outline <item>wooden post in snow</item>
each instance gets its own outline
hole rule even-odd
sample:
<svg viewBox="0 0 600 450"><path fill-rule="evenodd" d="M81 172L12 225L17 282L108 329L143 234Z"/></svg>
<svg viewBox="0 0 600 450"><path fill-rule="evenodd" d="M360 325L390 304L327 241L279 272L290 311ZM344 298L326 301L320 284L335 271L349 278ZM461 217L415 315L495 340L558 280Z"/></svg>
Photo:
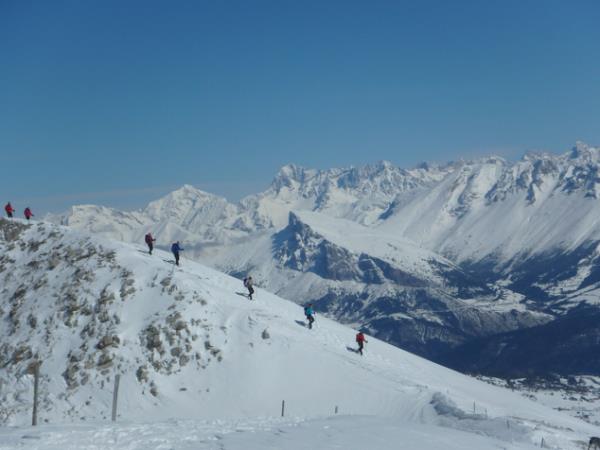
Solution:
<svg viewBox="0 0 600 450"><path fill-rule="evenodd" d="M115 374L114 386L112 404L112 421L115 422L117 417L117 412L118 394L120 379L120 374Z"/></svg>
<svg viewBox="0 0 600 450"><path fill-rule="evenodd" d="M282 400L281 415L281 417L284 417L285 411L285 400Z"/></svg>
<svg viewBox="0 0 600 450"><path fill-rule="evenodd" d="M32 422L32 426L37 426L38 420L38 405L39 383L39 376L40 362L36 361L33 368L34 372L34 396L33 405Z"/></svg>

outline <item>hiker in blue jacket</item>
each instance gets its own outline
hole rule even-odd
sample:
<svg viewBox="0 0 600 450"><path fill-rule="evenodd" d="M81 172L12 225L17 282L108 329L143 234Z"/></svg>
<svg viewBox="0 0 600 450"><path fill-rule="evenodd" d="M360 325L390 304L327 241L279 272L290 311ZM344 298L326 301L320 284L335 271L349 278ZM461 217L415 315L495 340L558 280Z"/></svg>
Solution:
<svg viewBox="0 0 600 450"><path fill-rule="evenodd" d="M178 240L177 242L173 243L171 247L171 250L175 258L175 263L178 267L179 265L180 252L184 250L184 249L180 247L180 244Z"/></svg>
<svg viewBox="0 0 600 450"><path fill-rule="evenodd" d="M309 303L306 307L305 305L304 312L306 317L308 321L308 328L312 330L312 325L315 320L314 315L314 311L312 305L312 303Z"/></svg>

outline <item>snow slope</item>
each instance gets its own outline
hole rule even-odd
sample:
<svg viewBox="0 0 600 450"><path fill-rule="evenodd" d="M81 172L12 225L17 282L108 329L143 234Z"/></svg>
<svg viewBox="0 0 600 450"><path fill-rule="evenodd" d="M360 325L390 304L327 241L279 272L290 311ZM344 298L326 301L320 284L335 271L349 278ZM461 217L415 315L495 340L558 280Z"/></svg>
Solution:
<svg viewBox="0 0 600 450"><path fill-rule="evenodd" d="M269 188L234 205L222 198L185 186L138 211L124 212L97 206L77 206L64 215L51 217L53 221L109 238L138 243L149 230L158 238L157 247L165 249L175 240L181 240L190 256L212 267L239 276L251 270L266 288L300 303L314 302L325 312L343 322L366 328L385 340L438 361L452 348L472 339L534 326L565 316L582 305L600 306L600 149L579 142L565 154L529 153L515 163L493 156L470 161L461 161L439 166L424 164L408 171L383 161L369 166L315 170L287 164L278 172ZM290 212L320 237L311 240L307 257L294 240ZM573 373L586 374L584 367L578 366Z"/></svg>
<svg viewBox="0 0 600 450"><path fill-rule="evenodd" d="M344 323L367 330L372 334L398 346L434 360L468 339L545 323L552 317L528 310L526 298L500 286L479 282L452 262L407 240L343 219L336 219L322 213L301 211L290 213L288 226L279 232L255 235L228 245L202 247L192 253L194 258L230 274L245 275L250 273L260 286L298 303L312 302L319 311Z"/></svg>
<svg viewBox="0 0 600 450"><path fill-rule="evenodd" d="M49 217L52 221L128 242L140 242L145 232L152 231L158 238L157 246L165 248L174 240L184 241L190 247L236 244L240 238L261 236L266 230L276 232L287 226L289 212L318 212L332 218L345 219L372 228L375 234L387 235L413 243L465 266L489 280L500 280L523 294L544 301L551 298L561 305L565 296L569 296L568 305L575 306L582 301L582 294L590 302L600 302L599 290L591 292L589 287L599 288L600 272L595 269L600 253L600 226L597 218L600 214L600 149L579 142L566 154L530 153L514 164L496 157L405 170L384 162L357 168L316 170L290 165L281 168L267 191L249 196L236 205L187 185L135 212L122 212L108 208L92 206L75 206L66 214ZM550 310L553 314L562 313L561 308L551 304Z"/></svg>
<svg viewBox="0 0 600 450"><path fill-rule="evenodd" d="M313 331L304 327L301 307L258 288L255 302L243 297L241 281L185 259L177 269L168 254L158 251L152 257L137 246L108 241L46 223L27 224L2 220L0 224L0 318L2 322L0 345L0 419L6 424L22 426L28 422L32 386L31 365L36 359L41 361L41 420L48 423L23 440L23 428L1 429L0 442L25 444L30 448L66 448L79 438L83 449L101 434L119 440L113 448L143 448L135 439L154 442L144 448L159 448L167 442L174 448L239 448L246 441L259 448L269 442L285 442L286 436L330 436L339 444L365 442L356 429L385 433L396 440L404 430L414 448L433 449L437 441L451 439L458 448L526 448L544 438L549 446L572 449L599 429L504 390L454 372L370 337L364 358L353 352L355 331L320 316ZM108 416L113 376L121 373L119 418L133 423L108 428L97 423ZM258 433L225 435L221 447L207 443L222 427L231 431L244 424ZM278 423L269 417L279 416L281 401L286 400L286 413L302 423ZM326 420L336 405L346 417ZM92 426L57 425L91 420ZM145 425L140 422L167 420L165 424ZM310 448L293 440L292 448ZM259 423L262 417L267 423L265 431ZM391 448L382 443L371 448ZM195 418L193 423L174 421Z"/></svg>
<svg viewBox="0 0 600 450"><path fill-rule="evenodd" d="M386 219L377 225L383 231L394 231L436 252L447 255L457 262L468 260L479 260L492 256L503 263L514 258L543 253L557 248L572 249L586 241L599 241L600 235L597 218L600 210L597 193L599 149L581 145L565 155L536 154L528 155L513 165L499 158L492 158L463 164L461 168L451 173L431 189L419 192L409 199L399 198Z"/></svg>

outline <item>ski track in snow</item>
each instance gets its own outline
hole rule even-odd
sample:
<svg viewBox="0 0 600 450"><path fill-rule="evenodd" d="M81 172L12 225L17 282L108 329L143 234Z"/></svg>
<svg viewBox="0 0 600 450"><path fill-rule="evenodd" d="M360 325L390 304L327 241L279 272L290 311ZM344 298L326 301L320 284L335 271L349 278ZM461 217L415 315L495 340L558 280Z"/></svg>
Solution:
<svg viewBox="0 0 600 450"><path fill-rule="evenodd" d="M450 428L441 428L417 424L402 424L390 419L361 416L337 416L337 417L306 420L300 419L267 419L238 422L178 420L148 424L134 423L107 425L44 426L34 429L12 429L0 431L1 440L0 450L26 449L31 450L252 450L312 450L316 449L371 450L437 450L441 449L458 450L525 450L538 448L534 445L487 437Z"/></svg>

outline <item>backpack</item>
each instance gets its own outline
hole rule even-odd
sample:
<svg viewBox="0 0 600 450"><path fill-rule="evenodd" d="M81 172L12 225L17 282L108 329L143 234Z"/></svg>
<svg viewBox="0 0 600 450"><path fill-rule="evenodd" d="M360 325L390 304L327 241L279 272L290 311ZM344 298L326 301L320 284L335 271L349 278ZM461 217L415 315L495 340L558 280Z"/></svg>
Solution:
<svg viewBox="0 0 600 450"><path fill-rule="evenodd" d="M247 277L243 279L243 283L244 287L247 287L248 282L248 278Z"/></svg>

